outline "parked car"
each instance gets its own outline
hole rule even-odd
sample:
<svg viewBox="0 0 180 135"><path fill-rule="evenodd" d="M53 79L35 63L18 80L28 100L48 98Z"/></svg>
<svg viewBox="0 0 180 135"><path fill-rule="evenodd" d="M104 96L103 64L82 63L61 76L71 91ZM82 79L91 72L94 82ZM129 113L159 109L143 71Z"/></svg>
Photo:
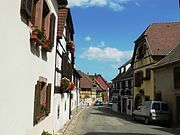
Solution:
<svg viewBox="0 0 180 135"><path fill-rule="evenodd" d="M133 111L132 115L132 119L135 120L143 120L145 124L149 124L147 123L155 121L160 122L162 122L168 124L169 120L169 111L167 103L162 101L146 101L141 104L143 105L140 105L137 109Z"/></svg>
<svg viewBox="0 0 180 135"><path fill-rule="evenodd" d="M94 104L94 106L103 106L103 102L101 101L96 101Z"/></svg>

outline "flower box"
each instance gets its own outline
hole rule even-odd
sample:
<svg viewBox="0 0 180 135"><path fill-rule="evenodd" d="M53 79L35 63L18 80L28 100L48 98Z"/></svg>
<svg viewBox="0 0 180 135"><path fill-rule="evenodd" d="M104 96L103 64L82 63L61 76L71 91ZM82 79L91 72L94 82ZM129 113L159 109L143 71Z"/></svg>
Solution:
<svg viewBox="0 0 180 135"><path fill-rule="evenodd" d="M54 43L53 45L48 39L43 39L42 42L43 42L42 47L44 49L48 52L51 52L53 47L54 47Z"/></svg>
<svg viewBox="0 0 180 135"><path fill-rule="evenodd" d="M69 41L67 44L67 50L68 50L72 53L74 53L75 49L74 42L73 41Z"/></svg>
<svg viewBox="0 0 180 135"><path fill-rule="evenodd" d="M44 44L43 43L42 41L45 37L45 33L41 30L35 26L32 27L31 39L40 45Z"/></svg>

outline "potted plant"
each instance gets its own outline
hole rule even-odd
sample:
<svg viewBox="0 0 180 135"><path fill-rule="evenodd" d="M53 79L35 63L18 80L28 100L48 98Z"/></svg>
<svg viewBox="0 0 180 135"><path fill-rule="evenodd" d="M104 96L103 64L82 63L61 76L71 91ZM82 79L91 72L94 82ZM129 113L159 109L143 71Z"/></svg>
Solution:
<svg viewBox="0 0 180 135"><path fill-rule="evenodd" d="M45 37L42 41L43 43L42 48L49 52L51 52L53 47L54 47L54 44L51 42L46 38Z"/></svg>
<svg viewBox="0 0 180 135"><path fill-rule="evenodd" d="M60 92L62 93L68 90L69 89L69 85L70 81L68 78L64 77L61 79L61 84L60 88L61 88Z"/></svg>
<svg viewBox="0 0 180 135"><path fill-rule="evenodd" d="M42 130L44 131L40 134L43 135L53 135L51 134L47 131Z"/></svg>
<svg viewBox="0 0 180 135"><path fill-rule="evenodd" d="M43 114L47 111L46 107L44 105L40 105L40 113Z"/></svg>
<svg viewBox="0 0 180 135"><path fill-rule="evenodd" d="M45 33L40 29L38 27L34 27L31 34L31 39L33 40L41 45L42 45L42 41L45 37Z"/></svg>
<svg viewBox="0 0 180 135"><path fill-rule="evenodd" d="M69 82L69 89L72 90L76 87L75 86L73 82Z"/></svg>
<svg viewBox="0 0 180 135"><path fill-rule="evenodd" d="M69 41L67 44L67 49L71 51L70 52L74 53L75 50L74 43L73 41Z"/></svg>

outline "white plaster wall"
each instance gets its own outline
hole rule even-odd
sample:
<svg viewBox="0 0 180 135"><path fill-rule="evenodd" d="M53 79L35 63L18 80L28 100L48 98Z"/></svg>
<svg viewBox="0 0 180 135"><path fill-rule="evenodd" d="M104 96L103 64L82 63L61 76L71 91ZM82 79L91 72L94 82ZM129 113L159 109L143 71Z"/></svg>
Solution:
<svg viewBox="0 0 180 135"><path fill-rule="evenodd" d="M78 97L77 92L78 91L74 90L70 92L72 93L70 94L73 94L73 98L71 100L71 111L73 111L77 106L77 99L78 99L77 95Z"/></svg>
<svg viewBox="0 0 180 135"><path fill-rule="evenodd" d="M69 112L70 98L70 94L65 93L63 94L55 94L55 100L54 107L55 117L54 121L55 133L62 128L63 128L64 124L68 122L69 118ZM66 50L66 42L65 37L66 29L64 29L62 39L59 39L58 48L57 48L61 55L63 54L64 50ZM56 73L56 84L54 85L59 86L60 86L61 78L61 74L57 72ZM58 67L60 69L61 69L61 65L62 61L61 57L57 55L57 59L56 62L57 60L56 67ZM60 116L59 119L57 115L58 113L58 106L60 106Z"/></svg>
<svg viewBox="0 0 180 135"><path fill-rule="evenodd" d="M54 112L55 112L54 118L55 118L54 124L55 130L54 128L55 133L62 128L63 128L64 125L67 121L68 123L69 117L69 107L70 95L66 93L62 94L55 94L55 100L54 104L55 108ZM58 106L60 106L60 116L58 119ZM64 106L66 105L66 107ZM66 108L66 110L64 109ZM66 104L65 103L66 101Z"/></svg>
<svg viewBox="0 0 180 135"><path fill-rule="evenodd" d="M39 58L31 52L30 45L30 29L26 24L21 21L20 8L21 0L17 0L10 3L7 1L1 1L0 8L0 14L1 18L0 25L0 37L1 41L0 45L1 47L0 60L1 64L0 69L0 82L1 86L0 93L0 109L1 107L0 116L0 124L1 134L6 135L23 135L28 134L38 135L43 129L48 130L51 132L53 127L50 127L50 123L52 122L53 118L53 113L38 124L37 126L33 127L34 100L35 85L40 76L47 78L47 82L52 83L52 95L51 99L53 100L53 94L54 64L55 66L54 59L54 48L51 53L47 53L47 61L42 60L41 52ZM52 112L52 108L53 102L51 102L51 112ZM50 8L53 10L53 7Z"/></svg>
<svg viewBox="0 0 180 135"><path fill-rule="evenodd" d="M61 122L60 127L61 129L64 125L69 119L69 108L70 94L65 93L61 95L61 100L60 115L60 120ZM65 106L66 104L66 108Z"/></svg>

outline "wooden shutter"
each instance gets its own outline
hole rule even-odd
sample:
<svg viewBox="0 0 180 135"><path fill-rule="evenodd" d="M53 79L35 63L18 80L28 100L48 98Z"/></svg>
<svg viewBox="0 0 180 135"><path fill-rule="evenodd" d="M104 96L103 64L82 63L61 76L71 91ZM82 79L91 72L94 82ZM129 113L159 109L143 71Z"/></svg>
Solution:
<svg viewBox="0 0 180 135"><path fill-rule="evenodd" d="M143 82L143 71L139 71L135 73L135 87L137 87L141 86L141 85Z"/></svg>
<svg viewBox="0 0 180 135"><path fill-rule="evenodd" d="M37 124L40 117L40 111L39 113L40 107L40 97L41 83L40 81L37 81L37 83L35 87L35 91L34 102L34 122L33 123L34 125Z"/></svg>
<svg viewBox="0 0 180 135"><path fill-rule="evenodd" d="M180 67L175 67L174 70L174 88L180 88Z"/></svg>
<svg viewBox="0 0 180 135"><path fill-rule="evenodd" d="M51 84L49 83L47 87L46 94L46 102L47 112L49 115L50 111L51 99Z"/></svg>
<svg viewBox="0 0 180 135"><path fill-rule="evenodd" d="M54 39L55 25L55 16L53 12L50 17L50 28L49 35L49 39L54 45Z"/></svg>
<svg viewBox="0 0 180 135"><path fill-rule="evenodd" d="M21 11L26 15L27 15L28 18L31 18L32 13L32 9L33 5L32 7L33 3L34 0L22 0L21 5Z"/></svg>
<svg viewBox="0 0 180 135"><path fill-rule="evenodd" d="M143 71L139 71L139 74L140 86L143 82Z"/></svg>
<svg viewBox="0 0 180 135"><path fill-rule="evenodd" d="M42 20L43 6L44 0L38 0L36 4L36 9L35 22L35 26L39 26L37 27L41 29L42 25Z"/></svg>
<svg viewBox="0 0 180 135"><path fill-rule="evenodd" d="M139 76L138 72L136 73L135 74L135 86L138 87L139 85Z"/></svg>
<svg viewBox="0 0 180 135"><path fill-rule="evenodd" d="M146 75L145 80L150 80L151 74L151 70L152 69L148 68L146 70Z"/></svg>
<svg viewBox="0 0 180 135"><path fill-rule="evenodd" d="M62 56L62 76L64 77L68 77L68 60L67 53L63 53Z"/></svg>
<svg viewBox="0 0 180 135"><path fill-rule="evenodd" d="M73 71L72 64L70 63L68 63L68 77L71 81L72 77L72 69Z"/></svg>

